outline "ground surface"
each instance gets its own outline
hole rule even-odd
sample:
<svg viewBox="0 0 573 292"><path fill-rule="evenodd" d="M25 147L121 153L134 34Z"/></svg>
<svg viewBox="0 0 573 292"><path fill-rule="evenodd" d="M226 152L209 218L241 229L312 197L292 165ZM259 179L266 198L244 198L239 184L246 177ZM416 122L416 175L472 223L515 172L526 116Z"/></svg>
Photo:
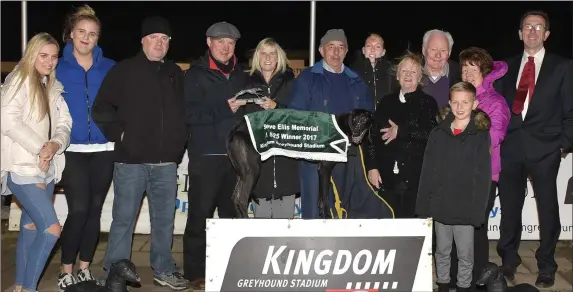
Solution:
<svg viewBox="0 0 573 292"><path fill-rule="evenodd" d="M152 273L149 264L149 235L136 235L133 242L132 260L137 267L142 281L142 287L133 289L130 291L171 291L168 289L154 286ZM2 271L1 280L1 291L11 291L15 272L15 250L18 233L6 231L7 222L3 221L1 249L1 267ZM572 291L573 275L571 242L562 242L557 246L556 258L559 268L556 278L554 287L541 291ZM537 270L534 252L539 243L535 241L522 242L519 253L523 259L523 264L518 268L515 280L509 284L513 285L523 283L535 283ZM38 291L45 292L58 291L56 278L59 271L60 257L60 252L57 248L40 282ZM107 234L103 234L96 251L92 271L98 276L104 274L101 265L107 243ZM182 236L174 236L173 255L180 268L182 265ZM490 246L491 261L500 264L500 259L495 251L495 242L491 241Z"/></svg>

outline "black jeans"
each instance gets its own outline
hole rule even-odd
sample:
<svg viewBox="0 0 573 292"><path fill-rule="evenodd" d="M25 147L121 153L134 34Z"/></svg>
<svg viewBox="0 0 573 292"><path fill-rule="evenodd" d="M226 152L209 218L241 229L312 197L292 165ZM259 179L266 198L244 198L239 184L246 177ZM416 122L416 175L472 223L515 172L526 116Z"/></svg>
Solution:
<svg viewBox="0 0 573 292"><path fill-rule="evenodd" d="M488 221L490 214L495 202L497 187L497 182L492 181L485 214L485 222L480 228L474 228L474 263L472 279L472 289L477 289L475 284L479 276L489 261L489 250L488 227ZM455 287L457 279L457 260L458 262L456 247L455 249L455 242L452 246L451 258L452 266L451 264L450 275L451 279L450 283L450 287ZM485 289L484 285L483 289Z"/></svg>
<svg viewBox="0 0 573 292"><path fill-rule="evenodd" d="M87 153L73 152L65 152L66 164L62 176L63 185L68 208L68 214L60 240L62 253L61 260L62 264L74 264L79 250L79 261L92 262L100 233L100 222L102 207L111 184L114 166L113 161L113 150Z"/></svg>
<svg viewBox="0 0 573 292"><path fill-rule="evenodd" d="M184 272L185 278L192 281L201 278L205 278L206 236L206 219L213 218L215 209L217 208L219 218L236 218L236 211L232 203L231 196L237 180L237 175L228 157L221 155L215 156L189 156L189 165L188 169L189 177L189 184L188 195L189 205L188 216L183 241L184 265Z"/></svg>

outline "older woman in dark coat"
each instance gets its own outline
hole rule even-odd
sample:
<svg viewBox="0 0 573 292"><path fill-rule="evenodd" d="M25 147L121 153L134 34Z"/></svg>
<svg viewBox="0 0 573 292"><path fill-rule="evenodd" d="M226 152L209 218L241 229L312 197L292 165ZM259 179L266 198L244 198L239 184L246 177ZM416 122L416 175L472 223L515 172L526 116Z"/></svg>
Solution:
<svg viewBox="0 0 573 292"><path fill-rule="evenodd" d="M247 114L258 111L285 108L290 101L292 83L295 77L292 69L288 67L288 61L284 50L273 39L267 38L259 43L255 51L249 76L249 87L264 89L261 93L267 97L259 104L249 104L244 107ZM279 156L275 156L263 162L260 177L254 190L254 196L259 198L259 204L254 206L254 214L256 218L294 218L295 196L300 190L297 161L290 158Z"/></svg>
<svg viewBox="0 0 573 292"><path fill-rule="evenodd" d="M414 54L408 52L398 64L396 75L400 85L400 90L383 97L377 106L374 116L375 123L370 132L370 136L366 143L369 154L366 163L369 181L374 187L384 189L381 195L393 209L395 218L414 218L419 179L427 140L431 131L437 124L438 107L434 98L423 91L420 87L423 74L422 58Z"/></svg>

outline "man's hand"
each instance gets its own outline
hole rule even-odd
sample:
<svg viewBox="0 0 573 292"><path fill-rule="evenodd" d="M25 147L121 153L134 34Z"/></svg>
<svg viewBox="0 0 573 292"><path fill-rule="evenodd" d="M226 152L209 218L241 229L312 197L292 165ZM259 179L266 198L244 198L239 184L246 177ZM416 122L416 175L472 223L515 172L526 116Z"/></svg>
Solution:
<svg viewBox="0 0 573 292"><path fill-rule="evenodd" d="M396 139L398 130L398 126L392 121L390 119L389 122L391 126L388 128L381 129L380 132L383 133L382 140L386 141L385 144L385 145L389 144L392 140Z"/></svg>
<svg viewBox="0 0 573 292"><path fill-rule="evenodd" d="M242 106L246 104L246 101L242 100L237 100L237 99L235 96L234 98L228 99L228 102L229 106L233 112L234 113L238 110L240 106Z"/></svg>
<svg viewBox="0 0 573 292"><path fill-rule="evenodd" d="M259 104L263 109L267 110L271 109L275 109L277 105L277 103L271 99L267 97L264 97L263 100L263 102Z"/></svg>
<svg viewBox="0 0 573 292"><path fill-rule="evenodd" d="M59 143L53 142L46 142L42 148L39 154L40 159L43 159L48 161L49 162L60 148L61 147Z"/></svg>
<svg viewBox="0 0 573 292"><path fill-rule="evenodd" d="M382 183L382 179L377 169L373 169L368 171L368 179L371 185L372 185L378 189L380 189Z"/></svg>

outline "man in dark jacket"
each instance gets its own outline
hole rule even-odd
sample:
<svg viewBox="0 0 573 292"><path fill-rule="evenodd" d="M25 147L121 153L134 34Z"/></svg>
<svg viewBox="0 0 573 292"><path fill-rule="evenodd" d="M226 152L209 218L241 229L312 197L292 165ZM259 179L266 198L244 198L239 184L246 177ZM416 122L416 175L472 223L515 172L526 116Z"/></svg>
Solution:
<svg viewBox="0 0 573 292"><path fill-rule="evenodd" d="M152 245L150 254L155 284L168 287L174 290L183 290L188 288L189 284L175 268L175 262L171 255L177 188L177 167L184 153L186 139L183 91L183 74L179 66L164 58L168 50L171 33L169 23L161 17L151 17L144 21L142 27L142 51L135 56L119 63L108 72L100 88L93 105L92 118L102 131L106 138L115 143L114 195L114 205L104 266L108 272L112 263L122 259L130 259L134 227L140 207L144 190L147 194L150 212Z"/></svg>
<svg viewBox="0 0 573 292"><path fill-rule="evenodd" d="M297 110L323 112L331 114L342 114L350 112L355 109L364 109L372 112L374 108L371 92L367 86L357 74L345 66L343 62L348 50L348 44L346 36L342 29L330 29L321 39L319 50L323 59L312 66L302 71L293 84L292 97L288 107ZM348 152L348 162L336 164L333 170L328 202L334 218L392 218L391 210L370 186L364 173L364 168L362 160L362 153L359 147L350 146ZM301 190L302 219L320 219L318 205L318 175L316 162L303 160L299 162L299 171Z"/></svg>
<svg viewBox="0 0 573 292"><path fill-rule="evenodd" d="M206 239L206 219L213 217L216 208L220 218L234 218L236 214L231 198L236 181L236 172L227 156L226 139L233 126L243 115L245 102L231 97L247 86L247 79L234 53L236 41L240 38L240 33L234 25L224 22L212 24L206 32L208 49L204 56L192 64L185 76L185 87L186 115L189 134L188 146L189 166L189 211L184 237L184 277L191 280L192 287L197 290L204 290Z"/></svg>
<svg viewBox="0 0 573 292"><path fill-rule="evenodd" d="M379 34L372 33L366 40L361 54L354 63L350 66L352 70L358 74L369 87L372 91L372 95L374 100L375 105L385 96L397 88L396 78L390 74L391 65L385 56L386 52L383 39Z"/></svg>
<svg viewBox="0 0 573 292"><path fill-rule="evenodd" d="M425 75L422 81L424 86L423 91L435 98L438 105L439 109L448 106L449 98L449 89L455 84L461 81L460 67L458 63L449 59L454 43L451 33L435 29L426 32L423 38L423 44L422 51L425 61Z"/></svg>

